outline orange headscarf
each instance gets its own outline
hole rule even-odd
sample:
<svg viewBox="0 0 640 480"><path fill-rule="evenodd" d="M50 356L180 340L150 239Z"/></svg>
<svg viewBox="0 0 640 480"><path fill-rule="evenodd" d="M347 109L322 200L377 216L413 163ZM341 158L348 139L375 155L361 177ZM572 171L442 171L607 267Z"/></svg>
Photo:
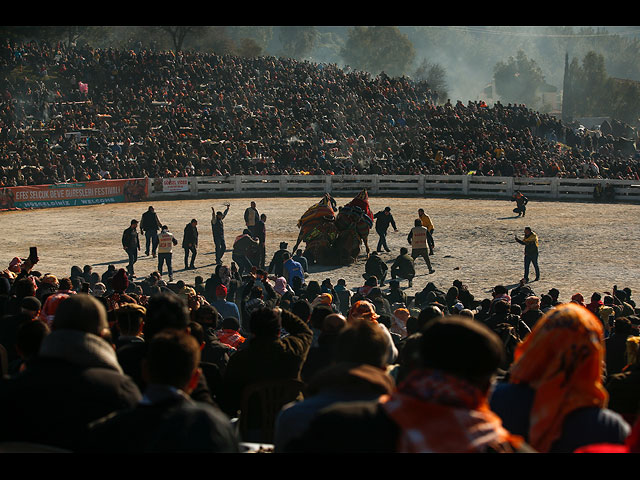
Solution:
<svg viewBox="0 0 640 480"><path fill-rule="evenodd" d="M379 317L375 310L375 306L370 302L366 300L361 300L355 302L349 310L347 318L347 322L351 321L358 318L363 318L369 320L376 321Z"/></svg>
<svg viewBox="0 0 640 480"><path fill-rule="evenodd" d="M574 303L559 305L544 315L536 324L533 330L517 348L514 355L514 362L511 368L510 383L527 384L536 391L530 417L529 443L539 452L548 452L554 442L561 436L563 423L567 414L581 407L604 407L608 399L608 394L603 386L601 377L604 357L604 345L602 324L596 316L584 307Z"/></svg>

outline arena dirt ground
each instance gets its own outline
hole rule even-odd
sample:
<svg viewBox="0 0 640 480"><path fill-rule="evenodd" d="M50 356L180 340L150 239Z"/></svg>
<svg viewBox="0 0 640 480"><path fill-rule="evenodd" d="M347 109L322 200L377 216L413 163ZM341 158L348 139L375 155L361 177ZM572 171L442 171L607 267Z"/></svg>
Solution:
<svg viewBox="0 0 640 480"><path fill-rule="evenodd" d="M369 202L374 213L389 205L399 229L397 233L390 230L387 241L393 252L380 254L390 265L402 246L408 246L407 235L421 206L430 215L435 225L436 252L431 258L435 273L430 275L422 259L417 260L417 275L412 288L405 291L411 296L431 281L445 292L457 278L467 285L476 298L486 298L494 285L503 284L512 289L523 276L523 247L514 241L514 233L521 237L525 226L530 226L539 235L541 280L530 285L539 296L553 287L560 289L560 299L567 302L573 293L580 292L587 298L595 291L610 291L615 283L619 288L628 287L634 292L640 291L640 205L548 202L530 201L525 218L518 218L512 211L514 204L505 200L423 198L384 198L372 197ZM196 262L197 270L183 271L183 251L179 244L173 255L174 279L192 283L196 275L209 278L215 266L210 222L212 206L219 210L228 199L199 199L41 209L0 213L0 224L5 237L0 262L4 269L15 255L27 257L30 246L38 246L40 260L37 271L68 277L72 265L83 267L87 263L101 275L111 263L118 268L126 266L127 257L121 245L122 232L133 218L139 219L149 205L153 205L160 218L181 241L184 227L193 217L199 221L200 246ZM292 249L298 234L296 223L307 208L320 199L314 198L256 198L258 211L267 215L267 262L281 241L287 241ZM365 262L363 258L350 267L312 267L308 280L345 279L349 288L361 285ZM243 212L250 202L248 198L230 198L231 208L225 221L226 241L229 249L244 225ZM158 268L156 258L144 256L144 246L136 266L136 273L140 279ZM372 230L368 241L373 250L377 246L378 235ZM350 198L336 198L338 205L349 203ZM232 253L228 250L224 260L230 262Z"/></svg>

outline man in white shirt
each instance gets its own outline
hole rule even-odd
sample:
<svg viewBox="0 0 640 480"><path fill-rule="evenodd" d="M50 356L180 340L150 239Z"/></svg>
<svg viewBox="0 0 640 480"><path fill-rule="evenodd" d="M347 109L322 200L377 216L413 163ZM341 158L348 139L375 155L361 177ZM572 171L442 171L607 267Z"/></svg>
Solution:
<svg viewBox="0 0 640 480"><path fill-rule="evenodd" d="M166 262L170 281L173 281L172 256L172 252L173 246L179 243L172 233L168 232L168 226L164 225L161 228L161 232L158 237L159 241L158 246L158 272L162 275L163 264Z"/></svg>
<svg viewBox="0 0 640 480"><path fill-rule="evenodd" d="M409 233L408 238L408 242L412 247L412 251L411 255L414 260L420 256L424 258L429 269L429 273L434 273L435 271L431 265L428 252L428 229L422 225L422 221L420 219L416 219L413 225L415 225Z"/></svg>

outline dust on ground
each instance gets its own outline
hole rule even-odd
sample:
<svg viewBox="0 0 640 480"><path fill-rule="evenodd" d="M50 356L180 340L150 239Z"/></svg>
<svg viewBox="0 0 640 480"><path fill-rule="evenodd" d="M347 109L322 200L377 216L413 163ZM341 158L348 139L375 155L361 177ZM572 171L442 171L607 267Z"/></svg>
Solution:
<svg viewBox="0 0 640 480"><path fill-rule="evenodd" d="M434 223L435 254L430 257L435 273L430 275L423 259L416 259L417 275L411 289L402 284L410 296L421 290L429 281L446 291L456 279L461 280L477 298L487 298L493 286L500 284L513 288L523 276L523 246L515 242L514 235L522 237L524 226L529 226L539 235L541 280L530 285L539 296L554 287L560 290L560 300L568 301L573 293L580 292L587 298L595 291L611 291L613 284L636 291L640 288L640 268L637 256L640 249L640 205L530 201L525 217L518 217L512 211L514 204L505 200L427 198L392 198L370 197L370 206L374 213L389 205L399 231L389 230L387 240L392 252L379 254L390 266L402 246L408 246L407 236L417 215L417 208L424 208ZM211 206L219 211L228 200L232 205L225 221L227 252L223 260L230 263L233 240L244 228L243 212L252 199L246 198L172 200L0 212L0 221L5 237L0 263L4 268L14 256L27 257L30 246L37 246L40 260L36 270L61 277L69 275L72 266L92 265L95 272L102 274L110 264L125 268L128 261L121 244L122 233L134 218L139 220L149 205L153 205L162 223L167 225L181 243L184 226L193 218L198 219L199 245L195 270L184 270L183 251L178 243L173 255L174 279L192 283L197 275L207 279L215 268L214 246L211 231ZM309 206L319 201L319 197L300 198L256 198L258 211L267 215L267 264L282 240L293 247L298 236L297 221ZM354 265L347 267L312 266L308 280L345 279L350 288L362 285L365 259L363 255ZM157 269L157 259L144 255L144 238L141 234L142 251L134 270L139 279ZM377 245L378 237L373 228L368 242L373 251ZM354 198L336 197L337 205L343 206Z"/></svg>

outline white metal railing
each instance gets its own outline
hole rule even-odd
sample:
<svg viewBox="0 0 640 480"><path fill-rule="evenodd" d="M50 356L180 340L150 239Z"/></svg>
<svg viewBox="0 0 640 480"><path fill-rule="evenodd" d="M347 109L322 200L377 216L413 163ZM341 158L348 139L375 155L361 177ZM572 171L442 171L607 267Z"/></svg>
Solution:
<svg viewBox="0 0 640 480"><path fill-rule="evenodd" d="M154 198L168 198L178 195L208 195L229 197L238 196L264 195L315 196L330 193L335 196L356 194L363 189L376 196L412 195L429 196L455 196L497 198L511 197L518 190L530 198L563 200L593 200L596 186L612 186L614 190L613 200L632 202L640 202L640 181L607 179L573 179L553 177L501 177L461 175L268 175L239 176L187 177L181 190L163 187L163 178L149 179L149 197Z"/></svg>

